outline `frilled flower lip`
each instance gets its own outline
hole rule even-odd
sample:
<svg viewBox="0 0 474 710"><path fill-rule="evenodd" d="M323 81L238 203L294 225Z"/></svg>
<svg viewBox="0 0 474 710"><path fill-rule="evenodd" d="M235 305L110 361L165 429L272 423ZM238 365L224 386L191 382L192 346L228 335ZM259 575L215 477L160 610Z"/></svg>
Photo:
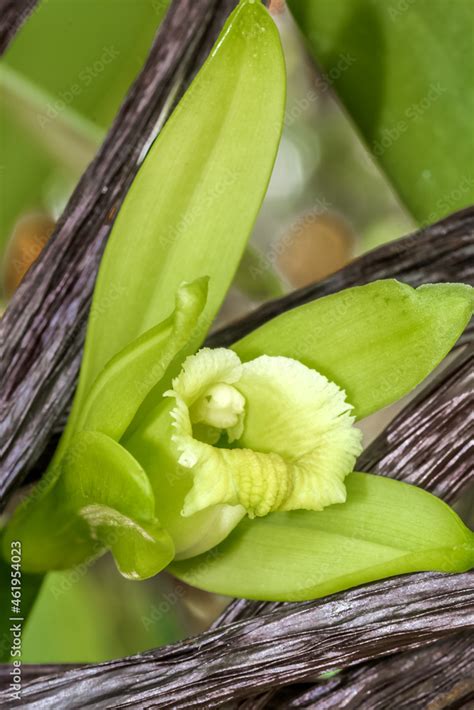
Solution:
<svg viewBox="0 0 474 710"><path fill-rule="evenodd" d="M361 432L353 426L354 419L344 391L321 374L290 358L264 356L242 364L235 352L223 348L213 349L205 348L186 359L181 372L173 381L173 387L165 395L175 398L176 404L171 413L174 431L172 438L178 464L193 472L193 484L184 501L182 513L186 517L217 504L242 506L250 517L263 516L271 512L303 509L319 511L331 504L344 502L346 498L344 479L353 469L357 457L361 450Z"/></svg>

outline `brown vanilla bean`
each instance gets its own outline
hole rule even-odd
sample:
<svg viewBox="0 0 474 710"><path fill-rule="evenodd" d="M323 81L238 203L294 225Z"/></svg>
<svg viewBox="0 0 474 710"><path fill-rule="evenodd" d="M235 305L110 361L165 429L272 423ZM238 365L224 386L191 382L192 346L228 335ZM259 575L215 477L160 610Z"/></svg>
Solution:
<svg viewBox="0 0 474 710"><path fill-rule="evenodd" d="M451 504L473 483L474 471L474 446L472 413L474 409L474 345L470 344L454 361L420 392L384 430L362 454L356 466L357 470L368 471L403 480L426 489Z"/></svg>
<svg viewBox="0 0 474 710"><path fill-rule="evenodd" d="M367 663L338 674L326 680L321 679L318 683L293 685L285 687L234 703L225 710L256 710L267 707L273 710L292 710L308 708L320 710L353 710L358 707L367 710L385 710L396 705L397 710L442 710L472 707L474 700L474 646L472 634L468 632L455 635L424 648L388 657L379 661Z"/></svg>
<svg viewBox="0 0 474 710"><path fill-rule="evenodd" d="M166 647L127 658L75 669L61 674L45 677L24 684L19 707L30 708L134 707L139 708L210 708L279 685L297 682L325 671L379 658L386 655L415 648L440 639L458 630L474 630L474 574L465 573L460 575L418 574L389 579L311 602L273 606L263 615L215 628L197 637Z"/></svg>
<svg viewBox="0 0 474 710"><path fill-rule="evenodd" d="M0 0L0 56L4 53L16 33L21 27L36 6L39 0Z"/></svg>

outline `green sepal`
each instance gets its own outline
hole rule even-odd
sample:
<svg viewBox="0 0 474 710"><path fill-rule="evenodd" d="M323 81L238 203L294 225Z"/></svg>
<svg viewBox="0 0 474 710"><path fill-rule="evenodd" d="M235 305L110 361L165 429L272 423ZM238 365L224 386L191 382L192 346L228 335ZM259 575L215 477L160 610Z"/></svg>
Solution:
<svg viewBox="0 0 474 710"><path fill-rule="evenodd" d="M25 571L38 573L53 569L65 569L94 558L108 548L112 550L118 567L123 574L132 578L144 578L154 575L166 566L174 556L174 546L168 533L161 528L155 516L154 496L146 474L130 453L119 444L105 435L97 432L81 432L74 437L61 463L61 473L54 486L42 500L36 502L34 496L19 508L7 527L3 542L3 554L7 554L11 540L20 540L23 548L23 567Z"/></svg>
<svg viewBox="0 0 474 710"><path fill-rule="evenodd" d="M117 216L102 259L92 303L79 382L71 417L73 425L95 380L107 362L132 341L164 319L172 309L174 296L179 285L207 274L210 278L209 295L200 328L188 348L188 354L199 347L230 286L262 202L272 170L283 125L286 78L284 61L278 30L262 3L243 0L229 18L212 52L151 147L130 188Z"/></svg>
<svg viewBox="0 0 474 710"><path fill-rule="evenodd" d="M439 499L417 487L379 476L354 472L346 478L347 498L346 503L333 505L320 512L296 511L285 513L272 513L265 517L252 520L245 518L219 546L200 556L172 564L170 570L175 576L192 585L212 592L239 597L275 601L297 601L317 598L375 580L395 575L419 571L463 572L474 566L474 534L466 528L454 511Z"/></svg>
<svg viewBox="0 0 474 710"><path fill-rule="evenodd" d="M415 289L394 280L381 280L321 298L276 317L237 342L233 348L244 362L262 355L291 357L316 370L344 389L358 420L401 398L430 374L452 348L470 320L473 306L473 288L463 284L428 284Z"/></svg>
<svg viewBox="0 0 474 710"><path fill-rule="evenodd" d="M85 507L80 514L86 519L91 529L93 537L112 553L118 569L122 575L130 579L143 580L154 576L165 568L174 556L174 545L169 535L155 518L149 522L140 522L120 513L116 510L103 505L94 504Z"/></svg>
<svg viewBox="0 0 474 710"><path fill-rule="evenodd" d="M172 361L192 337L206 302L208 278L203 277L190 284L183 284L177 292L175 311L170 317L145 333L112 358L99 375L85 404L77 425L77 429L99 431L118 441L125 432L146 396L161 379Z"/></svg>

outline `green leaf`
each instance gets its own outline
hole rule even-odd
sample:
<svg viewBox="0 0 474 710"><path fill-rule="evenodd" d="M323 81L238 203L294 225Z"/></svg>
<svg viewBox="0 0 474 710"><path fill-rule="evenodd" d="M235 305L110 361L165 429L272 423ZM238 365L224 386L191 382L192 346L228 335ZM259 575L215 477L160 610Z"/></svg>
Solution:
<svg viewBox="0 0 474 710"><path fill-rule="evenodd" d="M99 431L118 441L126 430L145 397L163 376L171 362L192 336L206 302L207 288L207 278L201 278L192 283L181 286L176 294L176 309L170 317L141 336L114 357L104 368L97 379L86 402L76 429Z"/></svg>
<svg viewBox="0 0 474 710"><path fill-rule="evenodd" d="M203 318L206 327L196 334L188 352L196 349L215 315L232 280L265 193L275 158L282 126L285 98L285 68L278 31L262 4L244 0L230 17L212 53L151 148L128 193L114 225L101 265L94 295L75 407L76 414L96 377L109 360L133 340L162 320L171 310L178 284L206 275L210 277L209 294Z"/></svg>
<svg viewBox="0 0 474 710"><path fill-rule="evenodd" d="M418 0L410 2L387 2L372 0L346 0L340 3L329 0L288 0L288 4L313 54L352 117L371 151L393 183L404 202L418 220L429 223L470 204L474 197L474 132L471 125L474 108L474 54L472 50L474 14L471 0L458 0L449 4L444 0Z"/></svg>
<svg viewBox="0 0 474 710"><path fill-rule="evenodd" d="M106 547L112 550L119 570L126 576L140 579L154 575L166 566L174 556L174 548L170 537L160 526L156 518L153 492L146 474L130 453L116 442L99 432L81 432L74 437L61 462L61 473L54 486L43 498L33 493L17 511L6 529L3 542L3 555L7 555L11 540L20 540L23 548L23 569L28 572L38 573L53 569L66 569L101 554Z"/></svg>
<svg viewBox="0 0 474 710"><path fill-rule="evenodd" d="M298 360L323 374L346 391L348 402L354 406L354 413L359 419L399 399L409 392L429 374L451 349L469 321L472 313L473 288L462 284L446 284L426 285L415 289L394 280L385 280L350 289L322 298L278 316L237 342L233 348L243 361L249 361L263 354L287 356Z"/></svg>
<svg viewBox="0 0 474 710"><path fill-rule="evenodd" d="M302 511L275 513L254 520L244 519L223 543L206 554L171 565L170 571L185 582L212 592L246 598L280 601L292 601L313 599L381 578L416 571L462 572L474 566L474 537L451 508L432 495L416 487L386 478L362 473L351 473L346 480L348 498L346 503L331 506L320 512Z"/></svg>

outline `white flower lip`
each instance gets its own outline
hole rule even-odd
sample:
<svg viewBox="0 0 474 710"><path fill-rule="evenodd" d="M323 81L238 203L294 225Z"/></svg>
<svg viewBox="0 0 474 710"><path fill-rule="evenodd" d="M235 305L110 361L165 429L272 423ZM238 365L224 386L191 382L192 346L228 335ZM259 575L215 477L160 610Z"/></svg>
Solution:
<svg viewBox="0 0 474 710"><path fill-rule="evenodd" d="M193 470L193 484L184 501L182 515L188 516L217 504L239 505L244 507L250 517L266 515L271 512L300 509L321 510L328 505L344 502L346 496L344 477L352 471L356 458L361 450L361 432L353 426L354 419L344 391L321 374L290 358L262 356L242 364L235 352L222 348L212 350L206 348L186 359L181 372L173 381L173 388L165 394L174 397L177 402L171 413L174 429L173 440L178 464ZM223 432L227 432L230 449L221 438Z"/></svg>

